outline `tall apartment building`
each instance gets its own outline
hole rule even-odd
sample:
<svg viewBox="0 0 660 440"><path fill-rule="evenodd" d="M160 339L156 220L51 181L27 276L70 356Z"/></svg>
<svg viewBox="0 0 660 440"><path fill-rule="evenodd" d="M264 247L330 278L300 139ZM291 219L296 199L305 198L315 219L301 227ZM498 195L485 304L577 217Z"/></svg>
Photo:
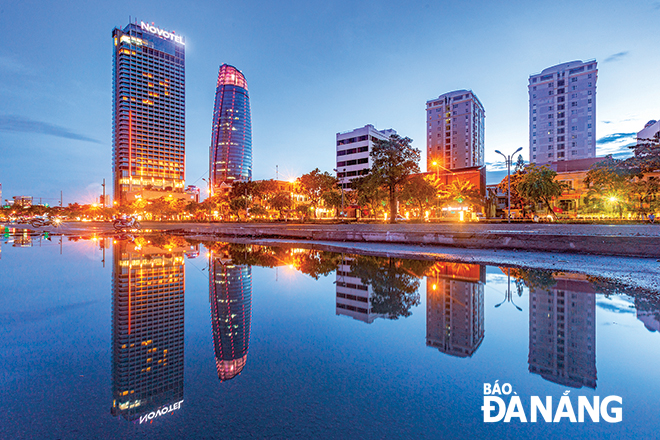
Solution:
<svg viewBox="0 0 660 440"><path fill-rule="evenodd" d="M222 184L230 185L235 181L249 181L252 177L252 143L251 116L247 83L244 75L236 68L224 63L219 69L216 91L213 117L209 175L214 191L218 190Z"/></svg>
<svg viewBox="0 0 660 440"><path fill-rule="evenodd" d="M120 204L130 200L130 195L140 194L144 190L160 190L183 194L185 163L185 40L173 31L165 31L149 23L129 23L123 30L115 28L112 33L114 45L113 80L113 164L114 198Z"/></svg>
<svg viewBox="0 0 660 440"><path fill-rule="evenodd" d="M426 345L435 348L444 353L459 357L469 357L474 354L482 342L485 334L484 317L484 288L486 280L485 266L468 264L450 263L439 262L430 270L427 279L427 306Z"/></svg>
<svg viewBox="0 0 660 440"><path fill-rule="evenodd" d="M556 278L557 284L548 288L530 288L529 299L530 309L529 332L529 371L534 374L538 374L548 381L575 388L587 387L595 389L597 380L596 361L596 305L595 291L584 275L572 274L564 274Z"/></svg>
<svg viewBox="0 0 660 440"><path fill-rule="evenodd" d="M347 190L350 190L350 181L357 176L368 174L371 164L370 153L376 139L387 140L391 136L397 134L395 130L391 129L378 131L373 125L369 124L362 127L349 131L336 134L336 165L337 177L342 187Z"/></svg>
<svg viewBox="0 0 660 440"><path fill-rule="evenodd" d="M574 61L547 68L540 73L529 77L528 91L529 95L529 154L530 162L542 165L553 161L592 158L596 156L596 85L598 72L596 60L586 62Z"/></svg>
<svg viewBox="0 0 660 440"><path fill-rule="evenodd" d="M464 90L459 90L446 93L426 102L427 122L427 172L433 172L447 169L451 170L484 165L485 151L484 136L485 124L485 114L483 106L477 97L472 91Z"/></svg>
<svg viewBox="0 0 660 440"><path fill-rule="evenodd" d="M149 422L160 409L165 408L171 411L180 407L183 400L184 374L184 306L185 286L184 247L176 247L164 249L120 241L113 245L112 322L112 354L113 400L111 412L114 416L121 416L130 421Z"/></svg>

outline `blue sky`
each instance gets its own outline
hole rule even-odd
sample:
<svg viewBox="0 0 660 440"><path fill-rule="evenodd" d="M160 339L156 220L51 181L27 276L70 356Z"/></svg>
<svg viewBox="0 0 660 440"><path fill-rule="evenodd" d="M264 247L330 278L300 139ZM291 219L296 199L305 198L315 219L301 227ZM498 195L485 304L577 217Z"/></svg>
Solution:
<svg viewBox="0 0 660 440"><path fill-rule="evenodd" d="M425 152L425 102L446 92L462 88L474 90L486 109L486 162L497 162L496 148L507 153L521 146L526 160L528 147L527 82L529 75L564 61L595 59L599 62L597 102L598 155L620 151L649 119L660 119L660 47L657 43L660 1L555 1L551 2L491 1L245 1L174 2L158 1L82 2L28 1L0 3L0 136L0 180L3 200L19 194L55 200L63 190L65 203L91 200L99 194L102 178L111 187L112 28L126 26L130 15L186 36L186 183L203 186L207 171L215 83L219 64L230 63L244 72L249 85L253 126L253 178L274 178L277 164L281 179L299 175L318 167L331 172L335 161L335 134L371 123L380 129L392 128L414 140L414 145Z"/></svg>

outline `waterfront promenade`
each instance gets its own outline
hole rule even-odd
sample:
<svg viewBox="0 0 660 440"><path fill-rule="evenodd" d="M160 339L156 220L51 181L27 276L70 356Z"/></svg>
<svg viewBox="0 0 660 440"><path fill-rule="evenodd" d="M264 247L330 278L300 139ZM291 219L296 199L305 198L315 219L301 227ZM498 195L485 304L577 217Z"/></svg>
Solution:
<svg viewBox="0 0 660 440"><path fill-rule="evenodd" d="M660 258L660 224L624 225L521 223L431 223L363 224L359 223L331 224L268 223L212 223L142 222L143 231L166 231L186 235L258 239L283 239L338 242L380 243L484 249L524 250L542 252L577 253L618 256ZM115 232L109 222L67 222L59 228L33 228L28 225L16 226L36 230L45 230L66 235L109 234Z"/></svg>

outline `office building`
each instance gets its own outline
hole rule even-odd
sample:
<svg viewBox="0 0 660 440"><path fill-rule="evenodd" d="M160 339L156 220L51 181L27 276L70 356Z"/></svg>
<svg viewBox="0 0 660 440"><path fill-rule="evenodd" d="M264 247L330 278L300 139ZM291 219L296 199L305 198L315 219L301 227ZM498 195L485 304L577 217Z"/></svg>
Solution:
<svg viewBox="0 0 660 440"><path fill-rule="evenodd" d="M596 60L586 62L574 61L547 68L540 73L529 77L528 91L529 95L529 162L541 165L560 160L570 160L596 157L596 85L598 73Z"/></svg>
<svg viewBox="0 0 660 440"><path fill-rule="evenodd" d="M249 345L251 322L251 300L252 290L251 267L247 265L234 265L229 255L217 254L211 254L209 278L212 327L216 366L218 377L221 381L231 380L241 373L246 363Z"/></svg>
<svg viewBox="0 0 660 440"><path fill-rule="evenodd" d="M373 125L369 124L362 127L349 131L336 134L336 170L340 185L346 190L350 190L350 181L357 176L368 174L371 166L371 161L370 154L374 145L376 140L387 140L393 135L397 134L395 130L389 129L380 131L375 129Z"/></svg>
<svg viewBox="0 0 660 440"><path fill-rule="evenodd" d="M173 246L154 247L139 239L134 243L119 241L113 245L112 322L112 390L113 398L111 413L115 416L121 416L130 421L142 423L155 412L165 407L170 411L180 408L183 398L184 376L184 306L185 286L184 247Z"/></svg>
<svg viewBox="0 0 660 440"><path fill-rule="evenodd" d="M596 338L595 311L595 292L591 284L583 274L562 274L555 277L556 284L548 288L536 287L530 288L529 298L530 310L529 333L529 352L528 363L530 373L541 375L544 379L555 383L574 388L586 387L595 389L597 380L595 348Z"/></svg>
<svg viewBox="0 0 660 440"><path fill-rule="evenodd" d="M116 28L112 31L114 46L113 79L113 173L115 202L120 204L139 198L159 198L164 191L170 194L182 194L184 187L185 149L185 40L173 31L165 31L152 24L135 22L127 25L123 30Z"/></svg>
<svg viewBox="0 0 660 440"><path fill-rule="evenodd" d="M219 69L214 106L210 155L210 167L209 172L213 192L221 187L230 185L235 181L249 181L252 177L252 143L251 116L247 83L244 75L236 68L224 63Z"/></svg>
<svg viewBox="0 0 660 440"><path fill-rule="evenodd" d="M472 91L464 90L458 90L446 93L426 102L427 122L427 171L452 170L470 167L479 167L484 165L485 149L484 139L485 121L485 114L483 105Z"/></svg>
<svg viewBox="0 0 660 440"><path fill-rule="evenodd" d="M484 317L484 302L485 266L469 264L438 262L428 271L427 280L427 308L426 345L435 348L444 353L459 357L471 357L476 351L482 342L485 334Z"/></svg>

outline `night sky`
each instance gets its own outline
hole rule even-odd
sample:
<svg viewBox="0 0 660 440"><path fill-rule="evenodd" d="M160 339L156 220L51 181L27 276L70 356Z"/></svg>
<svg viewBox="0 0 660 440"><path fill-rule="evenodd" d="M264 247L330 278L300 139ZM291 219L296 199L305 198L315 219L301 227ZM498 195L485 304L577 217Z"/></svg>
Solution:
<svg viewBox="0 0 660 440"><path fill-rule="evenodd" d="M206 2L94 1L5 1L0 4L0 152L0 180L3 200L16 195L30 195L54 203L62 190L65 202L90 202L100 194L103 177L111 188L112 170L112 28L126 26L130 16L175 32L186 37L186 183L203 187L208 171L208 150L217 71L222 62L237 66L247 77L252 110L254 179L274 178L277 164L283 180L318 168L331 172L335 162L335 134L372 123L379 129L392 128L414 140L414 145L425 152L425 102L454 89L472 89L486 108L486 161L498 167L496 149L509 153L521 146L527 160L528 140L528 77L550 66L574 60L596 59L600 65L597 89L597 155L624 151L647 121L660 118L659 47L657 41L660 6L658 1L428 1L210 1ZM502 173L492 173L488 180L496 180Z"/></svg>

